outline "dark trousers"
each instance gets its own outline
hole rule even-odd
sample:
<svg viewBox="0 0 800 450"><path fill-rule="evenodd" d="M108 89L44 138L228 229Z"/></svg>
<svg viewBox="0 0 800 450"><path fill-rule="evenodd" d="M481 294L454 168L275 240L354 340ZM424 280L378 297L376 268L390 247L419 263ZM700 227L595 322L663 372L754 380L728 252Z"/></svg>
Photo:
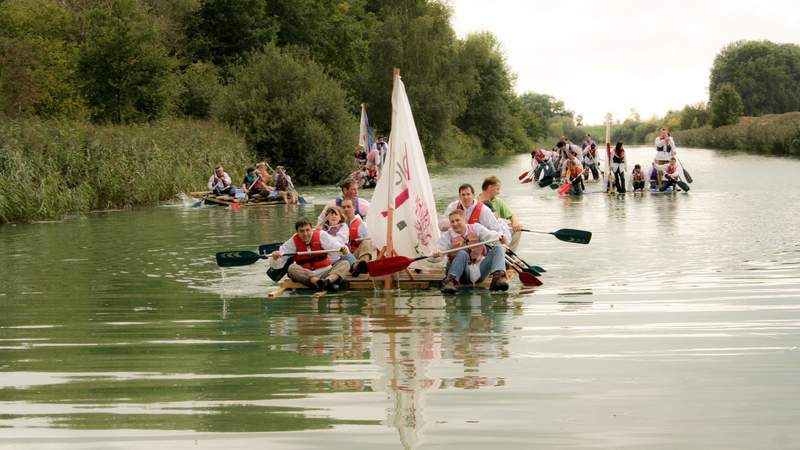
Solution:
<svg viewBox="0 0 800 450"><path fill-rule="evenodd" d="M624 173L620 171L614 173L615 177L615 183L616 189L618 193L622 193L626 192L625 185Z"/></svg>

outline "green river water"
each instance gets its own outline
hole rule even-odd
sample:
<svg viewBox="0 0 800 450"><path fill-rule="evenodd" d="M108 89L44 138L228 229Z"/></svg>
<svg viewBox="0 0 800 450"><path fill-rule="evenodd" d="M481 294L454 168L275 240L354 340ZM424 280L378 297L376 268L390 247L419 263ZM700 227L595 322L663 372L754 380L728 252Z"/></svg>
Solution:
<svg viewBox="0 0 800 450"><path fill-rule="evenodd" d="M467 168L439 168L431 175L439 207L456 198L458 184L494 174L503 180L502 195L527 227L547 231L572 227L594 232L591 245L569 244L546 235L524 235L519 254L545 269L542 287L533 290L514 284L507 295L481 291L445 298L434 291L341 293L314 300L301 296L269 300L265 296L275 285L264 276L265 264L220 270L212 258L217 250L248 249L290 237L295 219L316 213L338 190L332 187L304 191L312 206L233 211L214 207L193 208L189 199L160 207L96 213L57 222L0 226L0 449L219 449L526 448L800 449L800 187L795 183L800 161L684 148L679 155L694 179L690 194L610 197L596 193L574 200L516 181L530 159L525 155ZM654 153L651 148L630 148L629 161L646 163Z"/></svg>

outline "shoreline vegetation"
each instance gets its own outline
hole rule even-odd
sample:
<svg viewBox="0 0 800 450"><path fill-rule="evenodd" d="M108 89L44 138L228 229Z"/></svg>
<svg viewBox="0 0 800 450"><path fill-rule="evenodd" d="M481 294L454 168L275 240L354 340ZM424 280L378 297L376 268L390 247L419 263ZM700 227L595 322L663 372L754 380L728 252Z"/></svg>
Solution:
<svg viewBox="0 0 800 450"><path fill-rule="evenodd" d="M765 155L800 157L800 111L782 114L774 114L757 117L740 117L737 123L716 128L707 127L684 130L678 130L673 133L679 146L742 151Z"/></svg>
<svg viewBox="0 0 800 450"><path fill-rule="evenodd" d="M175 198L176 194L204 187L210 172L209 167L219 164L233 168L232 176L238 175L243 168L253 163L253 156L242 137L220 124L208 121L172 119L149 124L99 126L82 122L32 119L0 121L0 174L0 223L31 221L59 218L67 214L144 205L152 205Z"/></svg>

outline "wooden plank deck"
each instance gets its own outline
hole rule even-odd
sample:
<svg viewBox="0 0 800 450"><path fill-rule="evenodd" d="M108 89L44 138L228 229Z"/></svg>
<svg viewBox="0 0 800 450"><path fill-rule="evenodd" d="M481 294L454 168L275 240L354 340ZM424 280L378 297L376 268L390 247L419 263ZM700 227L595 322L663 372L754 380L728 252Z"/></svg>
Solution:
<svg viewBox="0 0 800 450"><path fill-rule="evenodd" d="M256 201L252 201L236 202L234 197L221 195L208 195L206 198L207 192L200 191L198 192L190 192L190 196L197 199L205 199L206 202L224 206L229 206L237 202L242 207L251 207L268 206L281 204L285 204L285 201L280 197Z"/></svg>

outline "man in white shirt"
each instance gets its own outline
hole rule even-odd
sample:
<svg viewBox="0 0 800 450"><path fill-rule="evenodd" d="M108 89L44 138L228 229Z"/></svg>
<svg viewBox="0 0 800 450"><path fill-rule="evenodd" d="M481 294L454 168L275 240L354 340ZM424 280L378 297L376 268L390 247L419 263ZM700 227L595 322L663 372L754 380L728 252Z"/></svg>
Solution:
<svg viewBox="0 0 800 450"><path fill-rule="evenodd" d="M349 271L350 263L343 258L332 263L327 253L321 253L310 255L303 255L302 252L329 250L338 251L344 254L348 253L348 247L326 232L313 228L307 219L303 218L295 223L296 233L276 251L272 253L272 259L270 263L273 268L281 268L287 263L288 259L284 254L291 253L297 253L294 257L294 261L289 267L287 273L292 280L310 287L314 287L320 290L338 291L340 282Z"/></svg>
<svg viewBox="0 0 800 450"><path fill-rule="evenodd" d="M222 165L215 167L213 175L209 178L207 187L209 191L217 195L233 195L233 189L231 177L223 169Z"/></svg>
<svg viewBox="0 0 800 450"><path fill-rule="evenodd" d="M455 293L458 284L478 283L491 274L493 278L489 289L495 291L499 290L504 291L508 289L505 267L505 248L501 245L495 245L488 252L484 244L448 254L447 275L442 285L441 292L449 294ZM489 230L478 223L468 224L463 210L455 209L448 216L451 227L441 236L437 244L437 250L432 255L436 257L449 250L482 242L499 241L504 244L508 243L508 238L496 231Z"/></svg>
<svg viewBox="0 0 800 450"><path fill-rule="evenodd" d="M342 195L331 201L326 204L326 207L331 206L337 206L342 207L342 199L351 199L354 203L355 209L355 213L359 215L362 219L367 217L370 202L362 198L358 198L358 183L354 180L349 178L343 182L341 186ZM323 214L325 210L324 208L318 219L318 223L322 223L325 218Z"/></svg>
<svg viewBox="0 0 800 450"><path fill-rule="evenodd" d="M455 210L460 210L464 211L467 223L468 224L478 223L490 230L502 233L504 230L493 212L481 202L476 200L472 185L464 183L459 188L459 200L455 201L448 205L445 211L444 216L449 218L451 212ZM446 224L439 228L443 231L449 228ZM510 232L507 239L511 239Z"/></svg>

